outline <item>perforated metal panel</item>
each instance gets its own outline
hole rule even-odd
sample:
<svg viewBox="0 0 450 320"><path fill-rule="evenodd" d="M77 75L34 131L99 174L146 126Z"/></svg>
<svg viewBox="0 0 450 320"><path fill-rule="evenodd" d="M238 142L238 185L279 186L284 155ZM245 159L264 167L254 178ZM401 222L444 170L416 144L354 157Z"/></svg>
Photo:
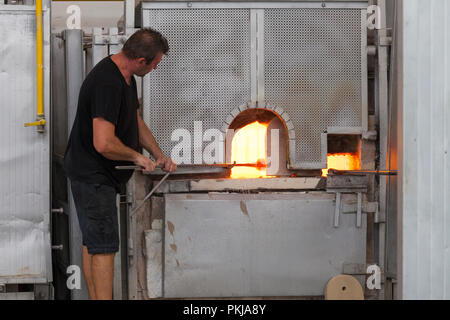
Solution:
<svg viewBox="0 0 450 320"><path fill-rule="evenodd" d="M165 57L159 68L144 79L144 119L151 129L164 152L170 156L172 148L178 143L170 141L172 133L175 129L186 129L193 133L194 121L202 121L204 130L221 127L232 108L247 103L250 99L250 45L249 10L242 9L228 10L219 9L215 10L204 9L192 10L166 10L146 10L143 16L144 24L162 32L169 40L170 49L169 56ZM202 148L196 138L194 148Z"/></svg>
<svg viewBox="0 0 450 320"><path fill-rule="evenodd" d="M296 162L320 162L322 157L321 150L321 134L331 127L362 127L362 68L361 64L362 54L362 10L352 9L331 9L327 10L317 9L266 9L265 14L265 77L265 96L267 102L282 108L288 113L295 126L296 140Z"/></svg>
<svg viewBox="0 0 450 320"><path fill-rule="evenodd" d="M289 119L290 163L292 168L303 169L318 169L326 166L326 140L322 134L330 128L350 133L367 131L367 115L366 10L363 3L330 3L323 9L320 3L301 2L279 3L275 2L259 3L180 3L161 3L146 2L143 7L143 26L152 27L160 31L168 38L171 49L159 69L146 77L144 83L144 118L166 154L170 154L177 142L169 141L175 129L187 129L193 138L194 121L203 121L203 130L214 128L221 130L231 116L237 116L233 110L250 102L255 106L271 106L282 113L283 120ZM193 148L201 148L198 142Z"/></svg>

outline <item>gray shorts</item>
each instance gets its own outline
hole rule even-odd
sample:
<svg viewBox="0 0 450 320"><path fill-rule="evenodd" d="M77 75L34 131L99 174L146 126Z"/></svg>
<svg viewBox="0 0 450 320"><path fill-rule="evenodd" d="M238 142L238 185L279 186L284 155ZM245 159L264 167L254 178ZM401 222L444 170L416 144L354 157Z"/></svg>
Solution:
<svg viewBox="0 0 450 320"><path fill-rule="evenodd" d="M119 251L119 242L118 221L116 203L116 191L114 187L100 184L92 184L76 181L71 181L71 187L83 240L83 245L87 247L89 254L101 254L114 253Z"/></svg>

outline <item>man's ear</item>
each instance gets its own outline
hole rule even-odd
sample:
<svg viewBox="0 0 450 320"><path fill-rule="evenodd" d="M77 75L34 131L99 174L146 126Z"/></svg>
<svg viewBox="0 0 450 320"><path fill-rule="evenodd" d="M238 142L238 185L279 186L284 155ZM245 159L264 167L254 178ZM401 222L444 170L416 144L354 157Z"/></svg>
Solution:
<svg viewBox="0 0 450 320"><path fill-rule="evenodd" d="M137 61L138 65L143 66L143 65L147 65L147 60L145 58L141 57L142 58L138 58Z"/></svg>

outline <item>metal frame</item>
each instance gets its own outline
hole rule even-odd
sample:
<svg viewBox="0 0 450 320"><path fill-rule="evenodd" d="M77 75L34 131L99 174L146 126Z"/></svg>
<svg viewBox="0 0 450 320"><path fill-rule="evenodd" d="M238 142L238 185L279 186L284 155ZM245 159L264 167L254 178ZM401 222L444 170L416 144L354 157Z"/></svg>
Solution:
<svg viewBox="0 0 450 320"><path fill-rule="evenodd" d="M288 2L194 2L196 1L188 2L173 2L152 1L150 2L142 2L142 9L206 9L204 8L213 9L263 9L280 8L293 9L300 8L347 9L351 8L356 9L363 9L367 8L367 1L310 1Z"/></svg>
<svg viewBox="0 0 450 320"><path fill-rule="evenodd" d="M258 43L257 42L258 18L256 10L250 10L250 38L251 44L250 42L251 58L250 76L251 94L251 104L255 104L258 99L257 74L258 62L256 53L257 51L257 47Z"/></svg>
<svg viewBox="0 0 450 320"><path fill-rule="evenodd" d="M256 52L252 52L257 55L257 72L256 76L257 84L257 103L265 105L265 62L264 49L265 51L264 43L265 29L264 31L265 9L257 9L255 10L250 10L256 12L257 26L257 32L256 37L257 45Z"/></svg>
<svg viewBox="0 0 450 320"><path fill-rule="evenodd" d="M368 71L368 61L367 56L368 56L367 33L367 27L363 29L361 35L361 52L362 50L361 59L361 66L362 76L361 91L362 95L361 99L362 105L362 133L367 133L368 131ZM362 26L366 24L367 14L367 8L361 11Z"/></svg>

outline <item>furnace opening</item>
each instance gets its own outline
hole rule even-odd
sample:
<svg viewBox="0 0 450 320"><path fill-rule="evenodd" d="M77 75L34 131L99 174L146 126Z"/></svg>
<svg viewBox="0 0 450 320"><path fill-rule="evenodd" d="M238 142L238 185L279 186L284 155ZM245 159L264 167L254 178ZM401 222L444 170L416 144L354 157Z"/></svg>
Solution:
<svg viewBox="0 0 450 320"><path fill-rule="evenodd" d="M252 166L238 166L233 168L231 173L230 178L235 179L245 179L274 178L283 175L287 175L287 151L286 144L287 138L285 126L281 119L274 113L270 111L262 109L252 109L245 111L238 115L230 125L229 129L232 129L234 133L227 142L227 158L231 163L242 164L252 164Z"/></svg>
<svg viewBox="0 0 450 320"><path fill-rule="evenodd" d="M328 146L327 169L322 170L322 176L327 178L329 169L352 171L355 170L361 170L361 140L360 136L354 135L328 135Z"/></svg>

